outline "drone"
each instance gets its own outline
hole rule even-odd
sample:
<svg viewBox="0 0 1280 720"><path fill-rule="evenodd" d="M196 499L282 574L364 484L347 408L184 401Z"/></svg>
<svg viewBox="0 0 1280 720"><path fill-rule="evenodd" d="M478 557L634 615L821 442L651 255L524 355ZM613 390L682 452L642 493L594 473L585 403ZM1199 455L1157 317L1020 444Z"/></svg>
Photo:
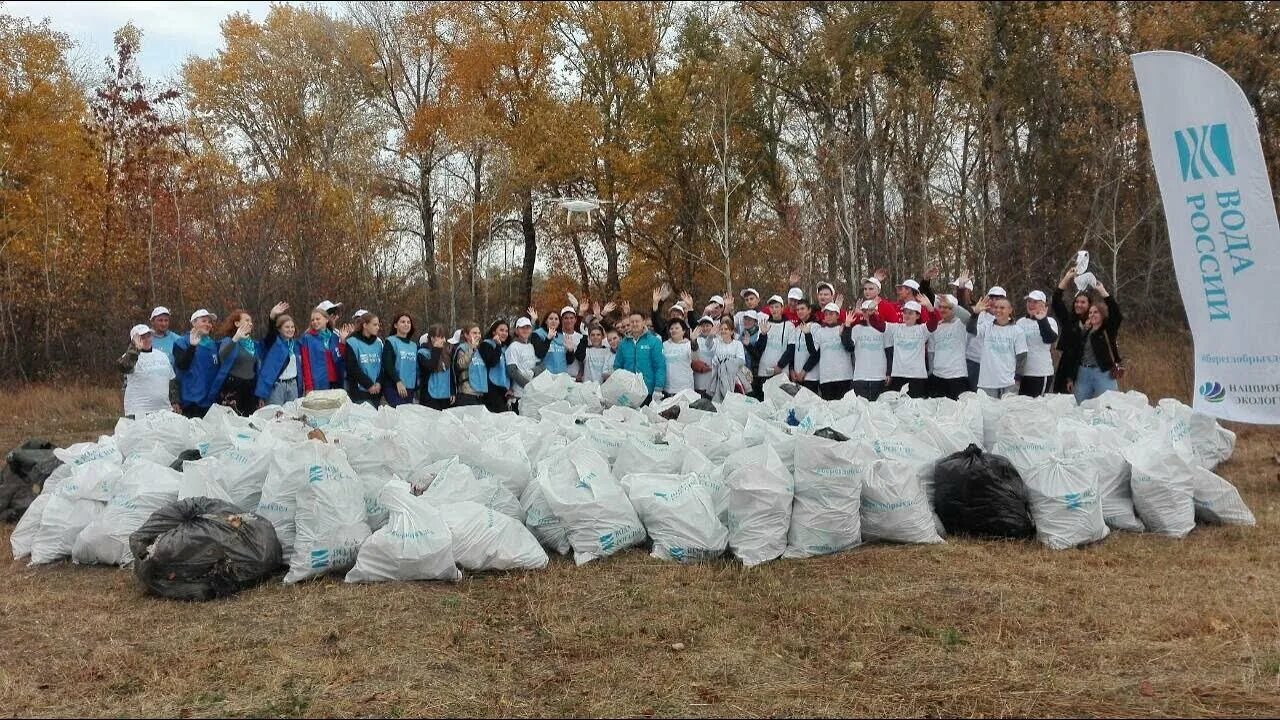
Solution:
<svg viewBox="0 0 1280 720"><path fill-rule="evenodd" d="M573 215L577 213L585 215L587 224L591 224L591 214L600 209L601 205L613 203L612 201L596 199L553 198L547 201L556 203L559 208L566 211L566 226L571 224Z"/></svg>

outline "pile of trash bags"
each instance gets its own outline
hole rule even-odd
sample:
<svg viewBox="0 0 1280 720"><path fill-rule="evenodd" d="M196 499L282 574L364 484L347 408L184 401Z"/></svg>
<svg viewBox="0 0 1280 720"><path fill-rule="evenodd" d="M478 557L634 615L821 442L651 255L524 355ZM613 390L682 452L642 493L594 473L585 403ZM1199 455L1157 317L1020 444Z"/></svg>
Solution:
<svg viewBox="0 0 1280 720"><path fill-rule="evenodd" d="M602 386L541 374L527 388L520 414L491 414L481 406L438 411L416 405L374 409L330 397L309 409L307 399L242 418L219 406L195 421L166 411L119 421L112 435L53 451L61 463L53 471L12 535L13 556L38 564L60 561L131 565L147 588L183 597L217 597L286 567L285 584L336 573L350 582L459 579L463 572L542 569L551 554L570 555L580 565L641 545L660 560L690 564L730 556L746 565L841 552L868 542L937 544L949 536L1030 539L1059 550L1098 542L1115 530L1185 537L1198 522L1249 525L1255 520L1234 487L1213 471L1233 454L1235 434L1174 399L1152 405L1142 394L1112 392L1079 406L1068 396L920 400L889 392L874 404L852 395L830 403L778 376L767 383L763 403L737 394L712 404L689 392L635 408L638 380L619 370ZM198 546L219 546L224 564L216 578L206 572L194 580L164 569L168 558L207 558Z"/></svg>

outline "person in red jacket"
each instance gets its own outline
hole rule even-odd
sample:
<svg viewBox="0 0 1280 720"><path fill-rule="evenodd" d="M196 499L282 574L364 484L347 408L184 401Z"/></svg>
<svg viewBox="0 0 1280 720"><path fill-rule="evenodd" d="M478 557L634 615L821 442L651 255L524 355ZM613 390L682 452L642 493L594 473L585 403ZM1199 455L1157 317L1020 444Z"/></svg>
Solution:
<svg viewBox="0 0 1280 720"><path fill-rule="evenodd" d="M888 275L884 270L877 270L874 274L863 281L863 302L871 301L877 303L877 314L882 321L889 323L900 323L902 319L900 307L895 303L881 296L883 277Z"/></svg>

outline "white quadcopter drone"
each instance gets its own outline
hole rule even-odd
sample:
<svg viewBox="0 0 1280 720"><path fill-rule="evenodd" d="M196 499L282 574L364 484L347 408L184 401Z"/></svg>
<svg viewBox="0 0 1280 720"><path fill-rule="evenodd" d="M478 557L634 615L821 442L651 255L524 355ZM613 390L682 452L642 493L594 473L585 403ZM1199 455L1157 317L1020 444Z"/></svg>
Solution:
<svg viewBox="0 0 1280 720"><path fill-rule="evenodd" d="M571 223L573 215L577 213L585 215L587 224L591 223L591 214L600 209L601 205L613 203L612 201L596 199L553 198L547 201L556 203L559 208L566 211L566 227Z"/></svg>

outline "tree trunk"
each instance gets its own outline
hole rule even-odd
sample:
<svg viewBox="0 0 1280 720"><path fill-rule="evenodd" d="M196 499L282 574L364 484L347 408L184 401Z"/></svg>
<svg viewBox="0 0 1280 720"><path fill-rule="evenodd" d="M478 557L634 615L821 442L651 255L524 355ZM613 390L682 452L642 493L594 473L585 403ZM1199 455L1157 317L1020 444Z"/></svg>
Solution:
<svg viewBox="0 0 1280 720"><path fill-rule="evenodd" d="M521 216L521 226L524 242L524 254L522 270L521 301L521 308L532 306L533 281L536 261L537 249L536 229L534 224L532 194L532 190L525 190L524 195L524 203Z"/></svg>

